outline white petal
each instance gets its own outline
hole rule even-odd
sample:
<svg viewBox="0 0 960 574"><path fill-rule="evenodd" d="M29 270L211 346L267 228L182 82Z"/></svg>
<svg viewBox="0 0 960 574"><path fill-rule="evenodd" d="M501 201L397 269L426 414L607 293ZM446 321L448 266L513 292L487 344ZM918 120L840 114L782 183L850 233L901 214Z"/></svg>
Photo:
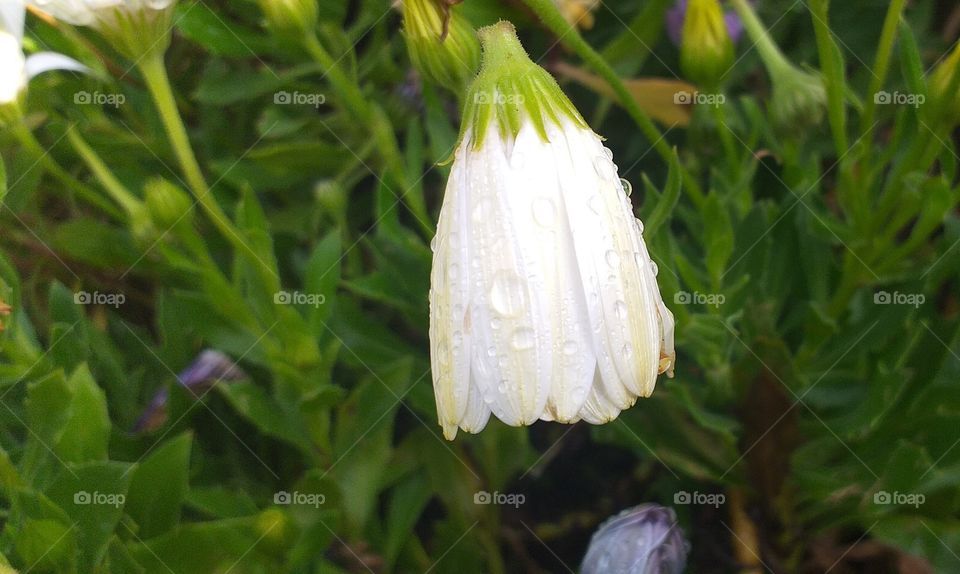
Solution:
<svg viewBox="0 0 960 574"><path fill-rule="evenodd" d="M614 420L618 417L623 408L629 408L636 399L631 400L628 406L621 408L607 397L604 385L598 369L589 395L579 414L581 419L591 424L605 424Z"/></svg>
<svg viewBox="0 0 960 574"><path fill-rule="evenodd" d="M460 427L465 431L471 433L478 433L484 429L491 414L491 410L483 399L479 389L476 384L470 384L469 395L466 411L460 423ZM450 440L454 437L448 437Z"/></svg>
<svg viewBox="0 0 960 574"><path fill-rule="evenodd" d="M61 54L50 52L41 52L29 56L26 60L25 70L28 78L32 78L41 73L54 70L64 70L90 73L90 69L84 65L70 57Z"/></svg>
<svg viewBox="0 0 960 574"><path fill-rule="evenodd" d="M25 18L25 4L23 0L0 0L0 33L5 32L13 36L17 39L18 43L22 42Z"/></svg>
<svg viewBox="0 0 960 574"><path fill-rule="evenodd" d="M0 105L15 101L21 91L25 87L26 79L24 69L25 63L22 49L18 40L13 35L0 31Z"/></svg>
<svg viewBox="0 0 960 574"><path fill-rule="evenodd" d="M470 287L469 250L469 221L466 210L470 192L465 186L466 175L463 163L458 161L454 165L447 185L436 237L433 242L434 256L431 277L430 316L431 363L435 394L440 422L449 438L453 435L466 410L469 396L471 351L472 347L472 312L469 302Z"/></svg>
<svg viewBox="0 0 960 574"><path fill-rule="evenodd" d="M629 200L623 191L609 152L594 133L569 124L564 129L570 153L570 166L560 165L564 196L585 292L599 368L607 399L622 409L632 404L634 395L649 396L653 389L658 371L661 343L660 322L657 311L660 298L645 249L639 252L640 239Z"/></svg>
<svg viewBox="0 0 960 574"><path fill-rule="evenodd" d="M541 417L550 390L552 363L553 334L550 325L552 309L551 302L546 296L545 263L538 254L538 247L530 242L529 209L524 210L516 194L530 193L539 181L547 181L553 166L549 150L541 144L529 145L521 133L512 149L500 137L492 124L483 144L478 150L468 149L465 155L470 193L472 260L472 307L474 311L474 374L483 396L496 416L509 425L529 424ZM516 162L523 158L524 169L511 169L510 157Z"/></svg>

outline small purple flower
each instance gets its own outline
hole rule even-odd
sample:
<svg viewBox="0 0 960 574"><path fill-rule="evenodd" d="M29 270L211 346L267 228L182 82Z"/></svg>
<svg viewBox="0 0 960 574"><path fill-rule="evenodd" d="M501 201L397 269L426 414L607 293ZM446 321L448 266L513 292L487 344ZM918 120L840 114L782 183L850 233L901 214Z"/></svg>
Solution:
<svg viewBox="0 0 960 574"><path fill-rule="evenodd" d="M689 545L672 509L654 504L644 504L624 511L603 523L593 535L588 550L581 567L581 574L681 574L685 567Z"/></svg>
<svg viewBox="0 0 960 574"><path fill-rule="evenodd" d="M682 32L686 14L688 0L676 0L674 7L668 10L666 14L666 23L668 36L675 45L680 46L682 42ZM744 31L743 25L738 15L733 10L727 10L724 14L727 30L733 43L736 44Z"/></svg>
<svg viewBox="0 0 960 574"><path fill-rule="evenodd" d="M177 376L178 383L189 391L195 397L199 398L218 381L233 381L243 378L247 375L226 355L219 351L207 349L203 351L192 363ZM156 429L163 425L167 418L167 405L169 394L165 388L156 393L147 408L138 420L134 428L134 432L148 432Z"/></svg>

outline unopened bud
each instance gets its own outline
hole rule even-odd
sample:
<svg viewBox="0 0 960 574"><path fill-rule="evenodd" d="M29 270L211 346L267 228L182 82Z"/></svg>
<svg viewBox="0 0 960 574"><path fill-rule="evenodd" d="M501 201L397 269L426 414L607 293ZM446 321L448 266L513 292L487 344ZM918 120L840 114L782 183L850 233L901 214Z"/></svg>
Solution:
<svg viewBox="0 0 960 574"><path fill-rule="evenodd" d="M266 17L268 25L275 33L301 36L312 31L316 25L318 18L318 6L316 0L260 0L259 3Z"/></svg>
<svg viewBox="0 0 960 574"><path fill-rule="evenodd" d="M653 504L645 504L624 511L603 523L593 535L581 569L582 574L680 574L684 571L689 545L672 509Z"/></svg>
<svg viewBox="0 0 960 574"><path fill-rule="evenodd" d="M960 43L953 50L934 70L930 79L930 89L935 109L939 111L940 117L952 124L960 122L960 76Z"/></svg>
<svg viewBox="0 0 960 574"><path fill-rule="evenodd" d="M175 185L164 179L156 179L150 181L146 184L145 193L146 210L152 223L161 230L168 230L174 227L191 223L194 205L191 197Z"/></svg>
<svg viewBox="0 0 960 574"><path fill-rule="evenodd" d="M682 31L681 58L681 67L686 77L696 83L704 86L715 87L730 68L734 59L734 46L728 30L723 11L718 0L689 0Z"/></svg>
<svg viewBox="0 0 960 574"><path fill-rule="evenodd" d="M410 58L415 68L426 78L458 94L463 94L468 84L477 73L480 62L480 45L474 29L464 18L460 16L454 7L439 0L405 0L403 5L404 25L404 36Z"/></svg>

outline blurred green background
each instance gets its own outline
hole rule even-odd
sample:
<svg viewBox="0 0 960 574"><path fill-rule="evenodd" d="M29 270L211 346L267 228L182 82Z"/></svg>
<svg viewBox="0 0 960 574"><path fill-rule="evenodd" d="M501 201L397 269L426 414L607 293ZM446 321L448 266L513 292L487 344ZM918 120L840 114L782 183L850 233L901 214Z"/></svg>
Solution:
<svg viewBox="0 0 960 574"><path fill-rule="evenodd" d="M757 1L756 11L790 61L822 76L829 99L822 121L786 127L771 123L772 84L750 36L739 39L735 63L722 80L723 106L675 106L671 91L634 83L643 110L680 119L660 122L659 151L598 80L573 32L558 36L522 1L467 0L455 9L476 27L509 18L533 59L554 73L593 129L607 139L646 231L664 299L677 318L677 374L611 424L510 428L493 419L482 434L444 442L436 421L427 350L430 243L459 127L458 98L420 78L406 53L400 8L382 0L321 0L313 47L268 27L256 1L183 1L176 7L173 41L165 57L175 99L208 186L234 228L226 235L196 203L142 72L94 32L29 14L25 49L62 51L91 67L93 74L49 73L31 81L22 118L0 128L4 178L0 224L0 552L0 572L262 573L291 572L576 572L593 531L608 516L645 501L673 506L691 543L689 572L960 572L960 276L955 82L945 88L929 80L958 37L960 10L952 1ZM621 77L687 81L664 25L672 0L612 0L592 7L593 25L581 35ZM185 387L176 379L206 348L220 350L244 371L238 379ZM924 105L885 104L878 93L924 95ZM483 504L483 493L511 494L514 504ZM135 198L131 210L118 203L111 185Z"/></svg>

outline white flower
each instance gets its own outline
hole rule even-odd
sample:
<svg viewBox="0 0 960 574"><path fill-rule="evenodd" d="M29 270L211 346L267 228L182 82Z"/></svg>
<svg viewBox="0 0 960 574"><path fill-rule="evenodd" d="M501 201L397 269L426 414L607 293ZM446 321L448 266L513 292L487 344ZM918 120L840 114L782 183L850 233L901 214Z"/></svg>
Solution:
<svg viewBox="0 0 960 574"><path fill-rule="evenodd" d="M59 54L48 52L37 53L28 57L24 56L22 45L25 11L25 4L23 0L0 0L0 105L14 104L26 86L28 79L46 71L57 69L80 71L87 71L86 67L70 58Z"/></svg>
<svg viewBox="0 0 960 574"><path fill-rule="evenodd" d="M138 61L149 55L162 54L168 46L172 24L172 12L177 0L29 0L30 4L60 20L76 25L93 27L111 43L113 47L129 58Z"/></svg>
<svg viewBox="0 0 960 574"><path fill-rule="evenodd" d="M595 424L610 422L638 399L652 394L658 373L673 369L673 317L664 305L656 283L655 270L610 152L586 125L549 75L526 58L510 25L503 23L480 32L484 45L484 66L468 96L464 128L447 186L436 237L430 296L431 359L439 419L446 438L453 439L459 427L471 433L483 430L491 413L509 425L528 425L539 419L570 423L582 420Z"/></svg>
<svg viewBox="0 0 960 574"><path fill-rule="evenodd" d="M76 25L85 26L96 26L106 18L112 18L115 12L119 11L128 13L165 10L174 4L176 0L29 0L31 4L60 20Z"/></svg>

